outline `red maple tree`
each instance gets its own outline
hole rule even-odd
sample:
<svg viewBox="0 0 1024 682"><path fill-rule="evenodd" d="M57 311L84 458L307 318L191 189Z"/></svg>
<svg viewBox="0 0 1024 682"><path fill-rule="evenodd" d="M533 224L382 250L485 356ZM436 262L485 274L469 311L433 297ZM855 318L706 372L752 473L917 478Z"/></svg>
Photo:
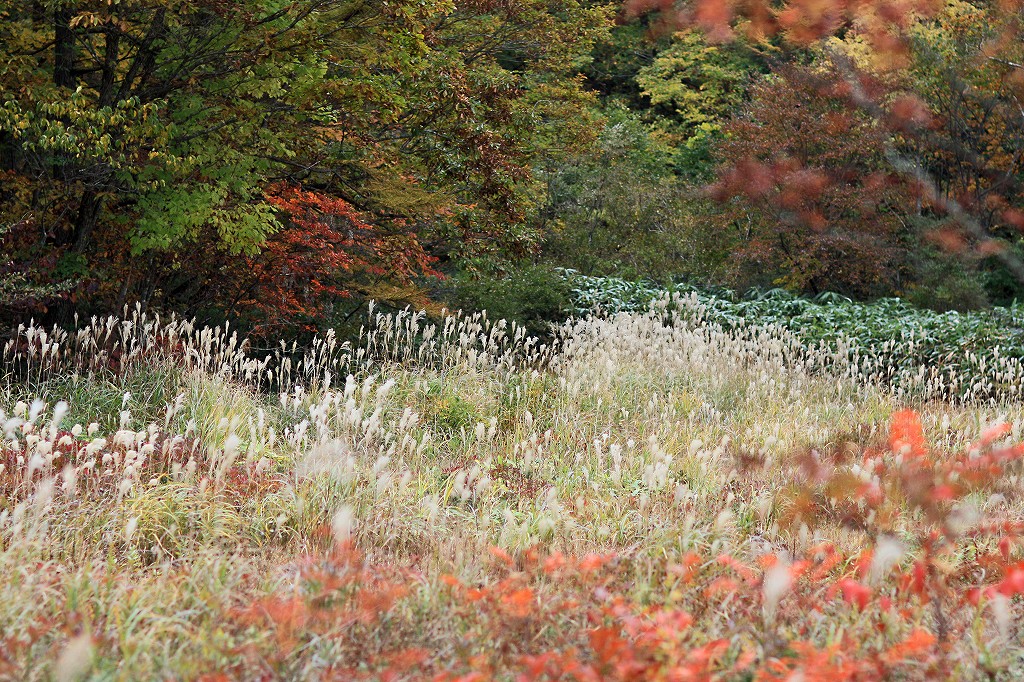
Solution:
<svg viewBox="0 0 1024 682"><path fill-rule="evenodd" d="M264 333L284 326L297 325L310 329L330 312L337 299L351 297L360 286L369 286L380 280L410 284L415 278L441 276L430 266L436 259L426 251L414 232L402 221L373 222L345 199L286 183L277 183L266 190L265 199L280 212L283 228L271 236L258 254L241 258L234 270L236 286L232 310L259 318L256 333Z"/></svg>

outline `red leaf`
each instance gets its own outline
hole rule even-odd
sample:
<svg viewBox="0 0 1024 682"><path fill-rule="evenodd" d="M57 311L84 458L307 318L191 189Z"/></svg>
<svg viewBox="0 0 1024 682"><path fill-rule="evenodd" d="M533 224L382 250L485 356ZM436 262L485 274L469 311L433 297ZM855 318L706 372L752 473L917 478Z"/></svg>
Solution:
<svg viewBox="0 0 1024 682"><path fill-rule="evenodd" d="M856 606L863 611L871 600L872 592L870 588L852 579L843 579L838 583L844 600L845 601Z"/></svg>

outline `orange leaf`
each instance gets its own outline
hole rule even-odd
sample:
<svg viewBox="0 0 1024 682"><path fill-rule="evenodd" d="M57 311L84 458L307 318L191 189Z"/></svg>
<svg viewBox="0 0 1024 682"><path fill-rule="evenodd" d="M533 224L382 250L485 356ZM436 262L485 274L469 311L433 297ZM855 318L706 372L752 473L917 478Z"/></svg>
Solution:
<svg viewBox="0 0 1024 682"><path fill-rule="evenodd" d="M910 410L903 410L893 415L890 433L890 448L892 452L898 453L905 448L909 448L909 454L913 456L921 456L927 453L927 448L920 417L917 412Z"/></svg>
<svg viewBox="0 0 1024 682"><path fill-rule="evenodd" d="M487 549L489 550L490 554L503 563L508 566L512 566L514 562L511 556L503 548L492 546Z"/></svg>
<svg viewBox="0 0 1024 682"><path fill-rule="evenodd" d="M532 612L534 604L534 592L528 588L524 588L501 597L501 602L507 613L514 617L525 618Z"/></svg>
<svg viewBox="0 0 1024 682"><path fill-rule="evenodd" d="M936 643L936 637L926 630L916 627L905 640L889 648L883 655L884 659L890 664L899 663L919 656L924 653Z"/></svg>

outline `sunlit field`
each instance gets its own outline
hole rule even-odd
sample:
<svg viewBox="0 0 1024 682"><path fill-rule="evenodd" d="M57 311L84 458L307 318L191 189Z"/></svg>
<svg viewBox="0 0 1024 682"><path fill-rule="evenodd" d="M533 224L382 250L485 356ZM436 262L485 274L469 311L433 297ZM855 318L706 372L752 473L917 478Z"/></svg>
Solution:
<svg viewBox="0 0 1024 682"><path fill-rule="evenodd" d="M1021 404L961 376L955 394L944 394L949 368L921 366L892 390L883 367L868 371L843 350L808 350L781 330L742 327L726 331L705 320L695 298L675 297L642 312L570 321L547 343L481 316L452 316L436 324L410 313L378 314L355 345L323 337L304 353L288 342L269 350L252 347L228 329L211 330L134 313L85 323L72 332L26 327L3 349L0 388L0 677L21 680L665 680L1018 679L1024 672L1018 623L1024 589ZM1020 362L1009 360L996 373L1008 384L1022 381Z"/></svg>

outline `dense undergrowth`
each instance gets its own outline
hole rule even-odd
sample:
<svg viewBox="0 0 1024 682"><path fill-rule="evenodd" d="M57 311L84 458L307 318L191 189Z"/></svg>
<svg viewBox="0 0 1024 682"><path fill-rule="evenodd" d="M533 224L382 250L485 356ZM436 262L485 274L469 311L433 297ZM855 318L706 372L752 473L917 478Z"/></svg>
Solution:
<svg viewBox="0 0 1024 682"><path fill-rule="evenodd" d="M645 310L652 302L670 294L678 294L694 317L730 330L751 326L769 327L790 333L809 350L823 345L831 352L845 352L867 378L919 394L925 384L923 396L973 400L986 395L1018 395L1024 351L1024 307L1020 304L966 312L938 312L914 306L899 298L884 298L868 303L855 302L838 294L824 293L814 298L798 297L784 290L752 291L743 296L724 288L705 289L683 284L665 288L652 283L601 277L588 277L569 270L563 273L572 290L574 312L579 315ZM924 383L922 371L932 379Z"/></svg>
<svg viewBox="0 0 1024 682"><path fill-rule="evenodd" d="M95 322L73 333L23 328L3 352L0 402L0 677L7 679L665 680L1012 679L1024 673L1024 652L1017 631L1024 572L1020 434L1024 410L1009 392L968 394L955 401L925 400L927 379L915 391L895 391L864 374L845 351L806 345L780 329L750 325L725 327L681 298L644 311L570 321L546 345L528 338L519 328L475 315L431 325L418 315L378 315L355 345L325 338L304 353L290 347L260 358L229 333L136 314Z"/></svg>

